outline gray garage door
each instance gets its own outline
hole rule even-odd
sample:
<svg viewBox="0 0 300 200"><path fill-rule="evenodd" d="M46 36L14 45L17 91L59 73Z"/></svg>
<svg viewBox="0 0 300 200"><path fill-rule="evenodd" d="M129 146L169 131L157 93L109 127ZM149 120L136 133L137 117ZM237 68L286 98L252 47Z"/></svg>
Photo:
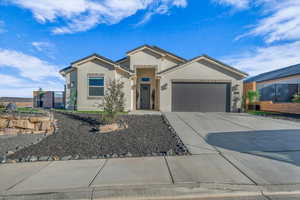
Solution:
<svg viewBox="0 0 300 200"><path fill-rule="evenodd" d="M179 112L230 112L230 83L213 83L179 82L172 82L172 111Z"/></svg>

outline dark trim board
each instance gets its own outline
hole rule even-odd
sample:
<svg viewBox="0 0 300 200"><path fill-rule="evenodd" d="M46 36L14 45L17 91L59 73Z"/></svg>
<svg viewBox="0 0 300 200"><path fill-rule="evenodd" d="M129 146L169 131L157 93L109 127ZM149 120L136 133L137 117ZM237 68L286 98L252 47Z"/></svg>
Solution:
<svg viewBox="0 0 300 200"><path fill-rule="evenodd" d="M188 82L172 82L172 103L171 101L172 112L230 112L231 102L231 83L227 82Z"/></svg>

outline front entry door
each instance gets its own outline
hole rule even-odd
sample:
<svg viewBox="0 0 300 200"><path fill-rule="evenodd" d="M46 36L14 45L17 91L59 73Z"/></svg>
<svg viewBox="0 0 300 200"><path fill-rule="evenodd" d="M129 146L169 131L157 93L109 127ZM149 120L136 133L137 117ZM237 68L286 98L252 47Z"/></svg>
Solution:
<svg viewBox="0 0 300 200"><path fill-rule="evenodd" d="M141 84L140 87L140 109L150 109L150 85L148 84Z"/></svg>

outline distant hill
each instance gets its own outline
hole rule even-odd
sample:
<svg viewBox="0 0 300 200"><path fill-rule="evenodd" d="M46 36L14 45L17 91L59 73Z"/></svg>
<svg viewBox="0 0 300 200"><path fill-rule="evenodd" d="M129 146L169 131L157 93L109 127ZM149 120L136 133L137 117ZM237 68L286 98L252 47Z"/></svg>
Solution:
<svg viewBox="0 0 300 200"><path fill-rule="evenodd" d="M16 97L0 97L0 102L32 102L33 100L32 98L28 98Z"/></svg>

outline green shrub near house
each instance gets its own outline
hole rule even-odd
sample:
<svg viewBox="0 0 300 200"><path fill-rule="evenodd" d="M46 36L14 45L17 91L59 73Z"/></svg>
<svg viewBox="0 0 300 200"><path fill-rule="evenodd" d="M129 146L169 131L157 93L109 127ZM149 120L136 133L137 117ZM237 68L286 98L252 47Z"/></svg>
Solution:
<svg viewBox="0 0 300 200"><path fill-rule="evenodd" d="M300 92L299 92L293 96L292 102L296 103L300 103Z"/></svg>

